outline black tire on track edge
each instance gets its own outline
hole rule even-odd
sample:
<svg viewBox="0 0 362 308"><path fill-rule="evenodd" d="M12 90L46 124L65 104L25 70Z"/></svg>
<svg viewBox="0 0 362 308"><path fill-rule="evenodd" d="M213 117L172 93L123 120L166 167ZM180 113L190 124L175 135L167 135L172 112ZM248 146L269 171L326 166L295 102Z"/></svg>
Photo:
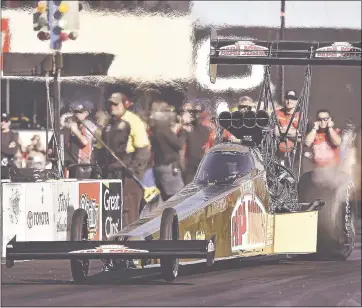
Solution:
<svg viewBox="0 0 362 308"><path fill-rule="evenodd" d="M165 208L162 214L160 228L160 240L178 240L179 236L179 229L177 211L173 208ZM170 282L174 281L178 275L179 263L179 259L171 257L165 257L160 259L161 268L164 280Z"/></svg>
<svg viewBox="0 0 362 308"><path fill-rule="evenodd" d="M87 212L83 209L78 209L74 211L72 218L70 236L70 241L77 241L88 240L88 216ZM76 283L80 283L85 281L88 275L89 265L89 260L83 260L71 259L71 270L73 279Z"/></svg>

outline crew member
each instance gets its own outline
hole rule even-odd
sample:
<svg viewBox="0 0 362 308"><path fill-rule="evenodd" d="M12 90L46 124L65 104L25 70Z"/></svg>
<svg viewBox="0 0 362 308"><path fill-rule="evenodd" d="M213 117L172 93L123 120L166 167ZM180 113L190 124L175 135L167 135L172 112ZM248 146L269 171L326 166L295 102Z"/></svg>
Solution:
<svg viewBox="0 0 362 308"><path fill-rule="evenodd" d="M108 151L106 155L107 178L119 178L124 179L124 225L126 226L137 220L139 216L139 210L143 194L142 190L132 177L134 174L137 178L142 179L150 157L150 142L147 133L145 124L140 117L127 109L130 104L128 97L123 93L118 92L112 94L108 99L111 117L102 134L102 138L105 143L127 167L127 169L123 168L120 162L115 159Z"/></svg>
<svg viewBox="0 0 362 308"><path fill-rule="evenodd" d="M257 105L256 104L251 97L247 96L241 96L239 100L236 108L231 111L233 111L237 110L241 112L252 111L254 111L255 113Z"/></svg>
<svg viewBox="0 0 362 308"><path fill-rule="evenodd" d="M280 128L280 133L277 124L275 130L276 135L280 137L282 133L281 143L280 141L278 155L282 160L286 158L288 154L292 152L295 144L298 140L299 135L297 130L298 128L299 117L299 113L300 112L296 111L293 118L293 114L297 106L298 98L294 90L287 91L285 96L284 107L276 111L276 115L278 123ZM286 131L291 120L292 122L286 135L282 135L286 133Z"/></svg>
<svg viewBox="0 0 362 308"><path fill-rule="evenodd" d="M334 123L331 117L330 112L326 109L322 109L317 112L317 119L312 130L308 133L305 139L305 145L312 148L312 160L315 166L318 167L334 166L340 163L340 158L339 147L341 143L341 130L335 127Z"/></svg>
<svg viewBox="0 0 362 308"><path fill-rule="evenodd" d="M184 186L180 166L180 159L179 155L182 147L181 139L177 136L176 131L177 127L173 125L174 119L177 115L173 112L168 110L162 110L153 115L154 124L151 129L150 139L154 158L153 174L154 174L156 185L160 190L163 201L167 200L182 189Z"/></svg>

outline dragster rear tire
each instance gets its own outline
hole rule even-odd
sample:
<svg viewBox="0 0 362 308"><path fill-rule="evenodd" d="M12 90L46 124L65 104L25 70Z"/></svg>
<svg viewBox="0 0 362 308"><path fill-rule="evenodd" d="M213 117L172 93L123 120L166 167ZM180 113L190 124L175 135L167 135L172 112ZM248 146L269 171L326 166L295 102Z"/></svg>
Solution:
<svg viewBox="0 0 362 308"><path fill-rule="evenodd" d="M77 241L88 240L88 216L87 212L83 209L78 209L74 211L72 218L70 234L70 241ZM85 281L88 275L89 267L89 260L81 260L71 259L71 270L73 279L76 283L80 283Z"/></svg>
<svg viewBox="0 0 362 308"><path fill-rule="evenodd" d="M178 240L179 236L179 226L177 213L174 208L165 208L162 214L160 228L160 240ZM165 257L160 259L161 270L163 275L164 280L170 282L174 281L178 275L179 265L179 259L171 257Z"/></svg>
<svg viewBox="0 0 362 308"><path fill-rule="evenodd" d="M352 203L349 207L351 211L350 220L350 231L347 230L346 213L346 209L347 195L351 203L352 199L351 195L352 191L348 186L349 182L345 181L336 189L315 181L313 175L316 174L312 171L304 174L299 181L299 198L300 202L311 202L317 199L322 199L325 203L318 215L317 244L317 250L316 254L311 255L306 258L317 260L344 261L351 255L355 245L356 230L355 225L355 208ZM345 179L348 179L347 174Z"/></svg>

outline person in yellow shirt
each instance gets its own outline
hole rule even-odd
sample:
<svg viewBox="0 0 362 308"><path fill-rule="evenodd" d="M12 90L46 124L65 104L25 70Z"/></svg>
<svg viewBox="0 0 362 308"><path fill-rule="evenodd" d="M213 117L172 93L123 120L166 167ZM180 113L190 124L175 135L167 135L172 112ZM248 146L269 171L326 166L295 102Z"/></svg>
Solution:
<svg viewBox="0 0 362 308"><path fill-rule="evenodd" d="M112 94L108 99L109 110L111 116L104 128L102 132L102 140L116 155L127 167L126 171L115 158L105 150L105 164L106 170L105 174L107 178L124 179L124 184L123 188L124 194L124 227L137 220L139 216L139 211L143 194L142 190L132 177L132 173L140 179L143 179L144 174L151 156L150 143L145 124L139 116L127 109L130 104L128 97L122 93L118 92Z"/></svg>
<svg viewBox="0 0 362 308"><path fill-rule="evenodd" d="M150 157L150 143L145 124L139 116L126 109L130 105L129 100L125 94L118 92L112 94L108 99L109 108L111 117L109 124L103 129L102 137L103 141L107 144L125 164L138 178L142 179ZM107 153L107 165L111 166L112 170L118 169L119 165L111 155Z"/></svg>

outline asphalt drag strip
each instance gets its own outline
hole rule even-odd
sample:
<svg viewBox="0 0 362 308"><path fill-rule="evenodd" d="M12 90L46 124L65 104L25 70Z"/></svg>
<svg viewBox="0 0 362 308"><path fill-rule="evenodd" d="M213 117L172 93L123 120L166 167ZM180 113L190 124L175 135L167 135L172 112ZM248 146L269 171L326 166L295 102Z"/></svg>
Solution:
<svg viewBox="0 0 362 308"><path fill-rule="evenodd" d="M2 290L1 294L2 306L361 306L361 235L357 239L357 247L347 261L330 262L320 261L281 260L261 261L241 261L237 259L217 262L211 271L204 263L181 266L179 277L172 283L164 282L157 267L140 270L138 269L105 273L101 272L101 262L97 260L90 262L90 276L85 284L77 285L72 280L69 261L33 261L16 263L12 269L7 269L2 263Z"/></svg>

